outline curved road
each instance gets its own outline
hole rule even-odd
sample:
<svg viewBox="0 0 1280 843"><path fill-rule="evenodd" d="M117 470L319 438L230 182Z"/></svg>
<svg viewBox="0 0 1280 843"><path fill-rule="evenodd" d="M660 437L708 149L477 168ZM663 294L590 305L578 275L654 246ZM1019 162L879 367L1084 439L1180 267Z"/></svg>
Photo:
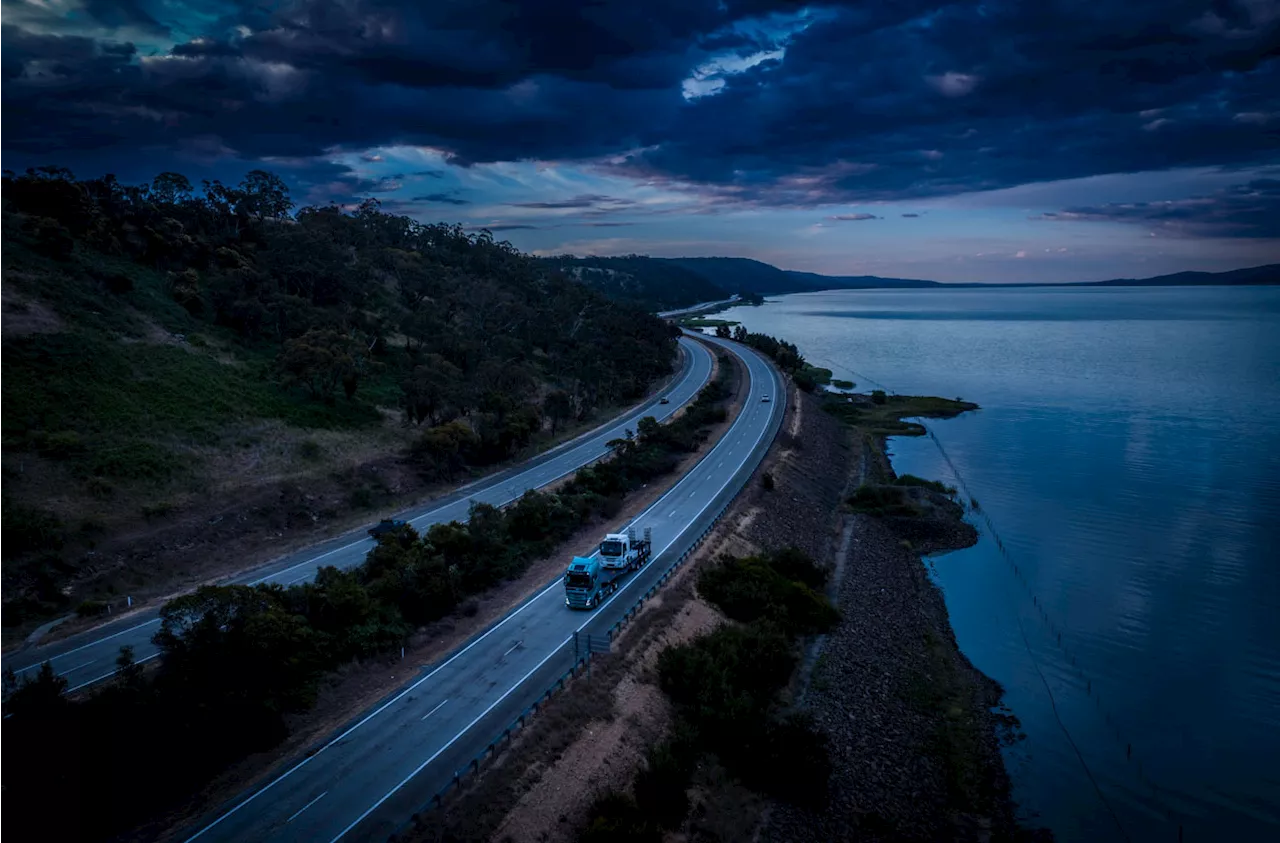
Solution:
<svg viewBox="0 0 1280 843"><path fill-rule="evenodd" d="M700 536L748 480L780 428L786 411L785 392L776 371L750 348L711 339L742 357L751 376L744 407L722 439L668 492L630 523L640 529L652 526L656 556L595 612L580 612L566 608L560 577L438 665L423 666L421 676L366 712L262 788L241 795L192 827L184 836L187 841L383 841L446 784L575 662L572 640L575 631L602 636Z"/></svg>
<svg viewBox="0 0 1280 843"><path fill-rule="evenodd" d="M528 462L464 486L451 495L435 500L402 516L421 532L437 523L467 520L472 502L483 502L499 506L512 502L527 491L548 485L608 453L607 442L619 437L641 417L650 414L662 421L693 398L709 379L713 358L703 345L682 336L682 368L661 395L669 397L670 403L662 406L657 396L606 424L542 454ZM144 662L160 655L151 639L160 626L159 607L130 615L118 621L45 645L18 652L4 660L20 677L49 660L58 674L68 679L68 693L113 676L120 646L132 645L135 661ZM361 563L375 543L363 528L221 581L225 584L279 583L286 586L312 580L321 566L352 567Z"/></svg>

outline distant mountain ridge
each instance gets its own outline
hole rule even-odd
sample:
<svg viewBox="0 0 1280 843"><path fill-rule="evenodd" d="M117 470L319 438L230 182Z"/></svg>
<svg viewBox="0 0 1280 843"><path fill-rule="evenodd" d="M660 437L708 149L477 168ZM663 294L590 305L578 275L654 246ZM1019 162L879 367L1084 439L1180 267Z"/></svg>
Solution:
<svg viewBox="0 0 1280 843"><path fill-rule="evenodd" d="M790 293L845 289L896 289L1001 287L1175 286L1209 285L1214 286L1280 285L1280 264L1270 264L1215 273L1190 271L1139 279L1115 279L1097 282L1019 283L944 282L920 279L889 278L877 276L831 276L808 272L785 270L754 259L735 257L703 257L657 258L631 255L625 258L561 258L555 260L600 266L606 261L624 261L632 274L652 263L639 274L662 279L663 284L646 291L663 295L638 295L635 299L649 298L666 307L678 307L697 302L725 298L730 294L778 295ZM693 286L690 276L701 277L707 284ZM609 285L594 285L603 292L610 294Z"/></svg>

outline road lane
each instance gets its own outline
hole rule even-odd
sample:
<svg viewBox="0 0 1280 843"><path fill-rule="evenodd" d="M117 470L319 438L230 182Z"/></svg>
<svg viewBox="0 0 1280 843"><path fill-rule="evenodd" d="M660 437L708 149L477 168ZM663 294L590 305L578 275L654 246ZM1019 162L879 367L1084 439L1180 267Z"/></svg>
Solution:
<svg viewBox="0 0 1280 843"><path fill-rule="evenodd" d="M452 656L424 673L259 790L238 797L182 835L189 841L289 841L384 840L435 793L575 662L570 642L575 631L601 635L689 548L740 489L760 461L785 417L785 396L775 371L751 349L729 345L746 362L750 377L744 407L722 439L675 486L630 523L639 529L654 526L655 557L595 612L579 612L566 608L560 577ZM761 403L764 394L774 396L771 403Z"/></svg>
<svg viewBox="0 0 1280 843"><path fill-rule="evenodd" d="M709 380L713 357L703 346L683 336L679 342L683 351L681 369L669 387L659 393L671 403L661 404L658 396L595 429L550 450L521 465L463 486L452 494L400 515L421 532L438 522L466 521L473 501L501 506L511 502L528 490L540 488L609 453L606 443L635 427L639 418L649 414L662 421L689 402ZM115 674L115 660L122 645L133 646L135 661L149 660L159 655L151 639L160 626L159 606L113 623L51 643L15 653L4 660L20 676L35 670L45 661L50 661L58 674L68 679L68 690L78 690ZM311 580L322 565L350 568L361 563L375 543L363 528L220 581L224 584L278 583L286 586Z"/></svg>

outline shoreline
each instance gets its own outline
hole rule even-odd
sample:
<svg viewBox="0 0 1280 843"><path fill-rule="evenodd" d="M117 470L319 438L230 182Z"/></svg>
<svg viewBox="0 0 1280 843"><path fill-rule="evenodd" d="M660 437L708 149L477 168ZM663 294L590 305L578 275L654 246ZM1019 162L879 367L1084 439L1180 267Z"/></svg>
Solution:
<svg viewBox="0 0 1280 843"><path fill-rule="evenodd" d="M943 595L930 576L923 556L974 546L979 533L963 519L964 509L944 493L921 487L909 488L916 501L925 504L927 514L911 516L853 511L844 516L849 538L831 592L845 620L814 648L800 706L829 734L833 769L831 805L817 813L781 803L772 810L760 841L893 840L1053 840L1048 831L1020 826L1001 749L1015 735L1017 720L1002 707L1003 687L974 667L956 643ZM884 446L891 435L921 435L924 428L911 422L887 431L880 418L867 427L854 423L847 428L861 434L865 458L864 485L902 488ZM952 417L977 407L968 404L964 409L936 413L935 417Z"/></svg>
<svg viewBox="0 0 1280 843"><path fill-rule="evenodd" d="M1047 833L1019 828L1001 748L1016 721L998 709L1003 689L976 669L957 647L941 593L930 579L922 554L973 545L978 533L962 520L963 509L942 492L919 486L900 486L883 448L886 436L923 433L918 425L894 421L867 396L854 396L873 418L870 427L852 425L823 408L830 399L805 394L789 382L794 407L772 448L704 547L640 613L610 654L601 658L594 681L576 681L550 704L492 767L438 810L422 814L401 839L426 841L442 833L464 839L573 841L587 838L597 798L611 793L630 796L652 750L670 740L674 709L658 688L654 658L663 649L706 634L726 618L696 592L697 575L724 552L740 557L794 545L832 572L827 591L844 618L831 632L804 640L797 669L780 699L781 710L809 714L827 736L832 766L830 803L816 811L769 800L742 787L711 755L689 782L689 809L676 838L773 841L884 840L1051 840ZM857 512L848 502L863 483L890 486L927 512L924 518ZM932 399L931 412L902 413L908 417L956 415L977 407ZM632 725L629 735L607 727L621 718ZM630 701L643 698L642 712Z"/></svg>

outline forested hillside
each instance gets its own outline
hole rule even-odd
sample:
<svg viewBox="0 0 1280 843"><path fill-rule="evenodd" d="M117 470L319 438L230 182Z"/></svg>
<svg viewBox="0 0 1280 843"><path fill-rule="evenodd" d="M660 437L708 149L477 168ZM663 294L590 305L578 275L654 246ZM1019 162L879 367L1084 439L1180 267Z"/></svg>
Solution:
<svg viewBox="0 0 1280 843"><path fill-rule="evenodd" d="M123 185L111 177L80 181L64 169L46 168L3 179L4 616L7 626L76 606L86 597L124 592L164 573L162 553L140 566L126 546L189 515L202 529L188 539L228 529L223 514L280 533L389 504L418 486L505 461L612 407L632 401L672 368L676 345L671 328L636 307L614 302L489 236L382 213L373 199L355 208L309 207L296 210L281 179L257 170L236 186L207 182L197 190L181 174L161 173L151 184Z"/></svg>
<svg viewBox="0 0 1280 843"><path fill-rule="evenodd" d="M702 275L681 266L673 261L636 255L613 257L576 257L569 255L543 259L547 265L562 271L594 289L616 300L632 303L653 311L676 309L704 302L726 300L734 290L713 283Z"/></svg>

